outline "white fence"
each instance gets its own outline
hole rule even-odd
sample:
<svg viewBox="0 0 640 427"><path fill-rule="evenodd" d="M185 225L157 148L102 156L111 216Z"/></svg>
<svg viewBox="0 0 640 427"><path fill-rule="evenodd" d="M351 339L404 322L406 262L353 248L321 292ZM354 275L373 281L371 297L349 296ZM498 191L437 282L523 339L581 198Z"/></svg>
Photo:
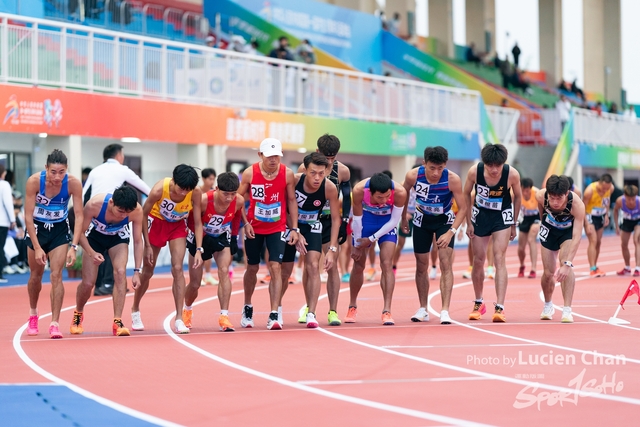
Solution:
<svg viewBox="0 0 640 427"><path fill-rule="evenodd" d="M457 131L480 131L480 96L478 92L319 66L315 66L176 42L64 23L4 14L0 14L0 81L134 96L183 102L200 103L349 119L357 119Z"/></svg>
<svg viewBox="0 0 640 427"><path fill-rule="evenodd" d="M640 127L637 119L633 119L617 114L604 113L598 114L596 111L574 108L574 140L580 143L600 144L640 149Z"/></svg>
<svg viewBox="0 0 640 427"><path fill-rule="evenodd" d="M518 120L521 114L519 110L511 108L487 105L486 107L489 118L498 137L502 144L508 144L517 143L517 128Z"/></svg>

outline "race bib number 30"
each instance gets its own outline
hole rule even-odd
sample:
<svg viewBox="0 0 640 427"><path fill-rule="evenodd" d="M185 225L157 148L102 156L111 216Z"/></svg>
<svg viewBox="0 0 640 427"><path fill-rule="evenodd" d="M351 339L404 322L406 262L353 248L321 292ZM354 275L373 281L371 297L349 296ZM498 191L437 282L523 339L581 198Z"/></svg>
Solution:
<svg viewBox="0 0 640 427"><path fill-rule="evenodd" d="M188 214L188 212L178 212L174 211L175 207L176 207L176 203L169 199L164 198L160 203L159 208L160 213L167 221L172 222L176 222L180 220L185 218Z"/></svg>

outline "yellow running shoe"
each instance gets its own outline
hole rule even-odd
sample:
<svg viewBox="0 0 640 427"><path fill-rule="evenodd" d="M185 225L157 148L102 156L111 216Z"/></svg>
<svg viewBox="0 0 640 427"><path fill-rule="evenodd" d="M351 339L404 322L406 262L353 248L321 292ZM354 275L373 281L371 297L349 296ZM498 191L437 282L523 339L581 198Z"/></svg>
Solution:
<svg viewBox="0 0 640 427"><path fill-rule="evenodd" d="M298 323L305 323L307 322L308 306L305 306L304 308L299 311L299 316Z"/></svg>
<svg viewBox="0 0 640 427"><path fill-rule="evenodd" d="M75 309L74 312L72 322L70 328L70 333L73 334L82 334L83 332L83 324L82 326L83 318L83 313L81 312L77 312Z"/></svg>
<svg viewBox="0 0 640 427"><path fill-rule="evenodd" d="M338 316L336 311L332 310L328 312L328 324L331 326L340 326L342 322L341 321Z"/></svg>

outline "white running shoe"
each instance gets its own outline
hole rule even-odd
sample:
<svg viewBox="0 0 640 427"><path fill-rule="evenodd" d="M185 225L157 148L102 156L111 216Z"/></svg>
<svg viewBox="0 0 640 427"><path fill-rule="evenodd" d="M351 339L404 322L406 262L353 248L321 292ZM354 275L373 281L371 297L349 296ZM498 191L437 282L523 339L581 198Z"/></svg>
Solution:
<svg viewBox="0 0 640 427"><path fill-rule="evenodd" d="M552 318L555 312L555 308L551 305L547 305L545 304L543 308L543 310L540 316L541 321L542 320L552 320Z"/></svg>
<svg viewBox="0 0 640 427"><path fill-rule="evenodd" d="M418 309L418 310L411 318L412 323L413 322L428 322L429 320L429 315L425 308L422 307Z"/></svg>
<svg viewBox="0 0 640 427"><path fill-rule="evenodd" d="M282 329L282 325L278 322L277 315L277 313L270 313L267 324L267 329L270 330L278 330Z"/></svg>
<svg viewBox="0 0 640 427"><path fill-rule="evenodd" d="M563 309L561 321L563 323L572 323L574 322L573 317L571 312L571 308L567 307L564 307Z"/></svg>
<svg viewBox="0 0 640 427"><path fill-rule="evenodd" d="M189 332L189 330L181 319L177 319L175 322L175 332L179 334L188 334Z"/></svg>
<svg viewBox="0 0 640 427"><path fill-rule="evenodd" d="M495 268L492 266L488 266L486 272L486 277L489 279L495 279Z"/></svg>
<svg viewBox="0 0 640 427"><path fill-rule="evenodd" d="M279 325L283 325L283 321L282 306L279 306L278 309L278 322L281 324Z"/></svg>
<svg viewBox="0 0 640 427"><path fill-rule="evenodd" d="M453 322L452 321L447 310L441 310L440 315L440 323L446 325L450 324Z"/></svg>
<svg viewBox="0 0 640 427"><path fill-rule="evenodd" d="M436 279L437 275L437 267L431 267L429 275L429 279L433 280Z"/></svg>
<svg viewBox="0 0 640 427"><path fill-rule="evenodd" d="M319 325L317 321L314 313L308 313L306 317L306 327L309 328L318 328Z"/></svg>
<svg viewBox="0 0 640 427"><path fill-rule="evenodd" d="M142 331L144 330L144 326L141 319L141 315L139 311L135 312L131 312L132 323L132 330L137 331Z"/></svg>
<svg viewBox="0 0 640 427"><path fill-rule="evenodd" d="M253 316L253 307L247 306L249 305L244 305L243 310L243 312L241 320L241 327L246 328L253 328L254 326L254 322L252 318Z"/></svg>

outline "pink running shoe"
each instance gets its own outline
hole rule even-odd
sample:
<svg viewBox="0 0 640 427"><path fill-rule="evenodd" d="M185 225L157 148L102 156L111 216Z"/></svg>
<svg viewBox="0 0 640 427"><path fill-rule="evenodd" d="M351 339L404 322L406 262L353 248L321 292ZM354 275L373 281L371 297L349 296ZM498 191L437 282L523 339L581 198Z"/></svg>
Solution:
<svg viewBox="0 0 640 427"><path fill-rule="evenodd" d="M51 324L49 328L49 332L51 340L52 339L59 339L63 338L63 336L59 329L59 326L54 324Z"/></svg>
<svg viewBox="0 0 640 427"><path fill-rule="evenodd" d="M32 336L38 335L39 331L38 326L38 315L29 316L27 331L27 335Z"/></svg>

